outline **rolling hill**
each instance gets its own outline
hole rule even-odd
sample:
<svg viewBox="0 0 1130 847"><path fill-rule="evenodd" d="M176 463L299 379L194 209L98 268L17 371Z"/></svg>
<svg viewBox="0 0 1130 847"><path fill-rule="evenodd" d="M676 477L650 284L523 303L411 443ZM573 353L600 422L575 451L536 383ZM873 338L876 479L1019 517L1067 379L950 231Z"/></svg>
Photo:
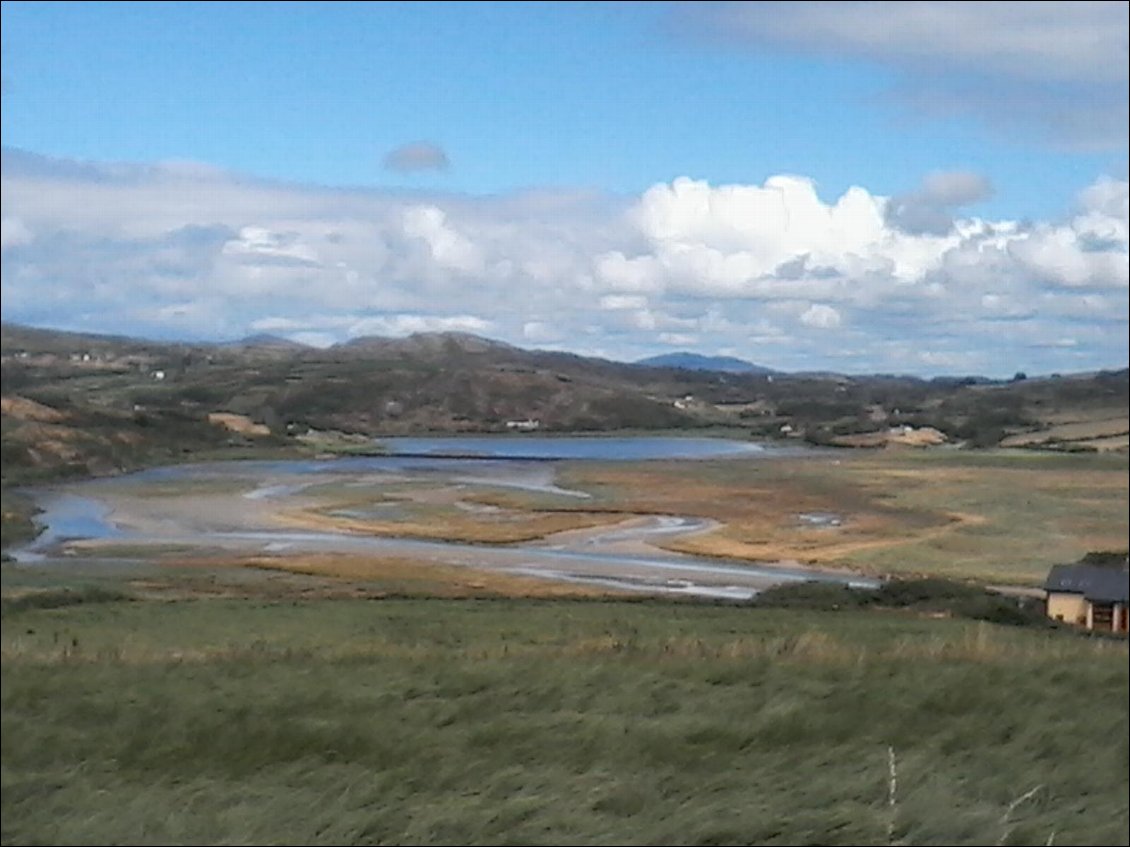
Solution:
<svg viewBox="0 0 1130 847"><path fill-rule="evenodd" d="M926 380L902 376L740 373L616 362L557 352L527 350L465 333L429 333L400 338L362 338L323 350L270 339L249 339L239 345L170 343L3 325L0 342L3 389L3 476L9 481L114 471L222 450L297 449L310 434L327 434L320 445L339 436L353 445L384 435L430 432L506 432L511 421L532 421L540 431L567 432L725 427L753 438L795 438L818 444L850 446L946 442L977 446L1011 445L1072 450L1127 449L1128 370L1006 381L960 378Z"/></svg>

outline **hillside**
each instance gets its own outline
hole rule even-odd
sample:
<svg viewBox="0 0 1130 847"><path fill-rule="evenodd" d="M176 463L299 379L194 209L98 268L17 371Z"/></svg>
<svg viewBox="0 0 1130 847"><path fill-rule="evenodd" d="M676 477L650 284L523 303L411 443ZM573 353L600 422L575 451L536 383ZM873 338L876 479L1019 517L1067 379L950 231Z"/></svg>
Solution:
<svg viewBox="0 0 1130 847"><path fill-rule="evenodd" d="M1022 446L1082 450L1127 449L1128 370L1001 382L974 378L926 380L908 377L741 373L648 367L554 352L532 351L460 333L419 334L405 338L365 338L322 350L270 339L248 339L238 344L187 344L69 333L4 325L0 345L3 386L3 472L6 482L71 474L101 473L218 450L301 447L295 438L311 432L371 437L420 432L503 432L521 426L552 432L730 427L755 438L784 437L840 446L884 446L892 442ZM246 417L245 426L231 428L232 414Z"/></svg>

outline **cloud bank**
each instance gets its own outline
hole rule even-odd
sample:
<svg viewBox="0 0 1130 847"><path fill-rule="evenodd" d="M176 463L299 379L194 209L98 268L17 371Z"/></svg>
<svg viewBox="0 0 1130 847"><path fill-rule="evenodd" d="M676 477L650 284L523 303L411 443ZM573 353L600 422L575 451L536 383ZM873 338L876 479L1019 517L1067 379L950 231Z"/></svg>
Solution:
<svg viewBox="0 0 1130 847"><path fill-rule="evenodd" d="M1061 146L1100 150L1124 148L1127 142L1127 94L1130 5L1120 0L1101 2L913 2L892 0L875 2L733 2L685 4L679 16L681 31L760 49L766 48L872 61L898 72L897 96L916 110L940 117L969 116L1010 134L1035 132Z"/></svg>
<svg viewBox="0 0 1130 847"><path fill-rule="evenodd" d="M628 198L564 191L477 197L333 189L262 181L186 163L142 165L71 162L6 149L2 169L3 319L75 329L166 337L224 339L265 331L320 345L362 336L461 329L520 344L630 359L676 347L738 356L786 370L831 369L848 372L979 373L998 376L1125 366L1127 345L1128 185L1107 177L1081 188L1077 201L1059 220L1027 222L960 217L960 208L990 191L986 179L971 173L938 173L893 199L854 186L838 198L822 198L812 180L796 175L774 175L760 184L716 185L681 177Z"/></svg>

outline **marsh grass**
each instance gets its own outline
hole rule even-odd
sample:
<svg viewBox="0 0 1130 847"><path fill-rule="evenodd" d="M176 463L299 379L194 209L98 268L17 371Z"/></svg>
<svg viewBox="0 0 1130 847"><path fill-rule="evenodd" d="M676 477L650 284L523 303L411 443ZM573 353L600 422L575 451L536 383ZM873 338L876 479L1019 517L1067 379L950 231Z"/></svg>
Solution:
<svg viewBox="0 0 1130 847"><path fill-rule="evenodd" d="M1056 843L1127 843L1127 645L955 620L927 620L880 612L830 614L658 602L495 600L113 602L21 611L3 616L3 839L5 843L794 844L943 844L1044 843L1054 830ZM892 819L889 752L897 751L896 814Z"/></svg>
<svg viewBox="0 0 1130 847"><path fill-rule="evenodd" d="M713 518L725 525L715 532L674 539L665 546L688 553L768 561L789 559L894 575L935 575L958 579L1037 584L1045 578L1050 564L1074 561L1089 550L1125 547L1130 499L1126 455L1069 455L1016 451L905 451L849 452L737 462L703 461L570 466L558 484L594 493L586 508L608 508L623 512L682 514ZM838 527L812 528L797 520L799 513L828 511L843 518Z"/></svg>
<svg viewBox="0 0 1130 847"><path fill-rule="evenodd" d="M6 594L0 601L0 609L4 616L31 609L53 609L82 604L119 602L130 599L129 595L120 589L98 585L87 585L79 587L45 588L38 590L27 590L17 593Z"/></svg>
<svg viewBox="0 0 1130 847"><path fill-rule="evenodd" d="M311 576L365 587L370 593L377 592L385 596L462 598L474 597L601 597L628 593L574 583L533 577L508 572L474 568L403 556L367 556L331 554L298 555L249 557L228 563L235 566Z"/></svg>
<svg viewBox="0 0 1130 847"><path fill-rule="evenodd" d="M407 518L394 520L356 519L329 514L341 506L337 504L315 510L294 510L284 514L285 520L292 525L319 530L341 531L370 535L438 540L477 544L510 544L539 540L551 534L564 531L608 526L622 519L615 515L574 511L522 511L501 515L469 515L454 507L413 505L405 508Z"/></svg>

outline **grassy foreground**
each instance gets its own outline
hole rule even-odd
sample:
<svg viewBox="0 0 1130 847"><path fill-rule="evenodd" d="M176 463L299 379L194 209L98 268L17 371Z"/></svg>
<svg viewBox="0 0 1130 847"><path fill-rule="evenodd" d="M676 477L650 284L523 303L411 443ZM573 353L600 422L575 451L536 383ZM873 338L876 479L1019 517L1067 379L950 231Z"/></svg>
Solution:
<svg viewBox="0 0 1130 847"><path fill-rule="evenodd" d="M261 600L120 601L110 593L58 608L8 607L2 619L3 682L2 815L3 843L606 844L1126 844L1128 839L1128 669L1126 643L974 623L871 612L823 613L640 601L388 599L266 602Z"/></svg>

